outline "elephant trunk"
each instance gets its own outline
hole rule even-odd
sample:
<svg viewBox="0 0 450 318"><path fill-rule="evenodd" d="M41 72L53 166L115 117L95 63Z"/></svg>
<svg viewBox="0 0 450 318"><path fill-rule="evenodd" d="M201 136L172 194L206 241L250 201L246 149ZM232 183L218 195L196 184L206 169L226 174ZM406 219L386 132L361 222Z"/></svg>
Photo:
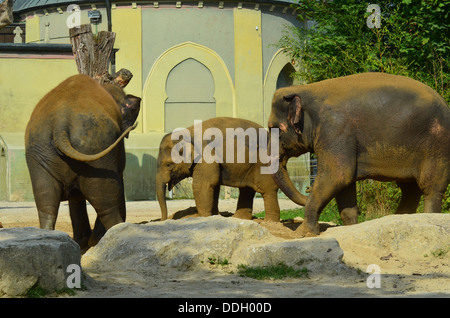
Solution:
<svg viewBox="0 0 450 318"><path fill-rule="evenodd" d="M283 163L280 159L280 165L278 171L274 174L272 176L275 182L285 195L294 202L300 205L305 206L308 197L302 194L296 189L289 176L287 172L286 167L287 160L283 161Z"/></svg>
<svg viewBox="0 0 450 318"><path fill-rule="evenodd" d="M166 200L165 196L166 190L166 183L163 179L163 177L159 172L156 177L156 193L158 201L160 206L161 212L161 219L162 221L167 219L167 215L168 213Z"/></svg>

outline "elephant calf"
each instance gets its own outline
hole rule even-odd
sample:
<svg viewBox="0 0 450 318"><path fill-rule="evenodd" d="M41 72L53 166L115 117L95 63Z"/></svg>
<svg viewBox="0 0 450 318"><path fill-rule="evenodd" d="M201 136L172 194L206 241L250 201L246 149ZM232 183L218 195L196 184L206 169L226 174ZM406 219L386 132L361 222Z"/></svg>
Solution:
<svg viewBox="0 0 450 318"><path fill-rule="evenodd" d="M26 129L25 138L26 160L30 175L41 228L54 229L60 202L68 199L74 239L83 250L96 243L108 228L125 220L125 204L122 174L125 166L125 154L123 138L132 130L140 108L140 98L130 95L125 95L122 89L114 85L101 85L87 75L76 75L67 79L42 98L33 111ZM90 202L98 214L93 233L92 233L86 209L86 199Z"/></svg>
<svg viewBox="0 0 450 318"><path fill-rule="evenodd" d="M173 159L182 153L184 148L180 147L182 141L168 134L162 139L157 160L157 173L156 180L157 196L162 212L162 220L167 219L167 206L165 196L167 183L170 190L180 181L188 177L193 177L193 192L199 216L210 216L218 213L218 201L220 185L225 185L239 188L239 197L235 216L251 220L253 203L255 192L261 193L264 200L266 220L279 221L280 211L277 195L278 187L270 174L262 174L260 168L264 166L259 157L255 160L250 160L249 157L259 152L260 135L254 136L253 141L257 141L252 146L250 138L245 138L245 144L240 147L238 142L234 142L234 136L230 137L230 131L238 132L261 131L268 137L267 131L262 127L250 121L241 119L221 117L203 121L200 130L195 125L186 129L189 139L184 155L187 160L183 161ZM221 138L220 142L214 139L215 144L223 146L223 160L209 160L204 156L200 163L195 156L203 153L211 144L204 141L202 137L209 140L213 139L206 136L208 131L215 131ZM201 149L196 149L195 138L202 138ZM231 145L230 141L233 142L232 156L235 156L230 160L230 145L227 149L227 144ZM238 160L237 156L245 154L245 160ZM216 148L215 156L219 155ZM265 141L267 147L267 137Z"/></svg>

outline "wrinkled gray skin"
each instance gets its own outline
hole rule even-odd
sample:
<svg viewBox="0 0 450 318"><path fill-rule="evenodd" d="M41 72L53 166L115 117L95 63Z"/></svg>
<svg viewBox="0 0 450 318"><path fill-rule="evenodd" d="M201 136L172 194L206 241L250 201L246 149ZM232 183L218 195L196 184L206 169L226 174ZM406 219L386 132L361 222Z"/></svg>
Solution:
<svg viewBox="0 0 450 318"><path fill-rule="evenodd" d="M246 156L245 163L237 163L236 157L233 163L205 163L193 163L193 158L187 163L173 163L171 152L178 141L171 140L171 134L167 134L161 141L157 162L157 174L156 179L157 197L161 208L162 220L167 219L167 207L165 195L167 183L169 189L185 178L192 176L193 180L192 186L197 209L200 216L210 216L218 213L218 204L220 185L225 185L239 188L239 198L234 216L245 219L251 219L254 195L256 191L262 194L266 211L265 218L267 220L278 222L280 217L280 210L277 195L278 187L270 174L261 174L260 169L262 165L258 158L258 162L249 164L248 153L248 137L246 141ZM203 133L207 129L212 127L220 129L223 137L224 153L224 159L226 152L226 128L253 128L258 129L262 127L250 121L235 118L219 117L202 122ZM203 142L202 154L204 148L210 141ZM193 136L193 126L187 128ZM191 154L194 155L193 144L191 144ZM237 143L235 141L235 157ZM194 143L194 137L190 140Z"/></svg>
<svg viewBox="0 0 450 318"><path fill-rule="evenodd" d="M42 98L33 111L26 129L25 138L26 159L30 175L41 228L54 230L60 202L68 199L74 238L83 251L96 244L106 231L114 225L124 221L126 216L123 183L123 172L125 165L125 154L123 138L132 130L140 108L140 98L125 94L121 88L113 85L102 86L86 75L76 75L67 79ZM86 208L87 199L98 213L93 233L90 226Z"/></svg>
<svg viewBox="0 0 450 318"><path fill-rule="evenodd" d="M441 96L429 87L417 81L405 77L379 73L364 73L300 86L293 86L277 90L274 96L268 126L280 129L279 139L280 167L274 178L282 191L295 202L305 206L305 220L297 230L301 236L319 235L318 219L323 208L335 197L344 224L353 224L357 222L358 208L356 198L356 181L369 178L381 181L396 181L402 192L402 198L396 213L414 213L423 194L425 212L440 212L443 196L450 181L450 109ZM288 159L308 152L316 153L318 160L318 174L310 194L307 198L296 190L284 168Z"/></svg>

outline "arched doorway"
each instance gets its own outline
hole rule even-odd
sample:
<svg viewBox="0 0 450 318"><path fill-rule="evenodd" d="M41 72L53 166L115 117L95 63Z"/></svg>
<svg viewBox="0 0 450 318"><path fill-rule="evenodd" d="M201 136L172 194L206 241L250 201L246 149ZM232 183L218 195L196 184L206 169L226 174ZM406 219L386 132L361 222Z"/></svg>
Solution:
<svg viewBox="0 0 450 318"><path fill-rule="evenodd" d="M223 116L232 117L236 117L236 110L235 91L231 77L225 64L218 54L209 48L192 42L186 42L171 48L162 54L155 62L151 69L144 86L143 97L143 105L142 109L144 122L144 132L169 132L171 127L166 127L166 123L173 127L178 125L176 122L166 121L172 114L166 114L166 105L169 109L172 106L177 107L177 100L167 94L179 94L171 88L167 88L167 84L172 87L176 87L176 82L182 72L185 74L181 78L188 82L195 80L186 70L192 69L200 74L201 77L200 82L209 82L208 93L202 93L201 100L196 100L197 105L206 98L207 103L210 105L215 102L215 116L219 117ZM209 112L204 115L210 116L212 112L210 107ZM197 93L200 86L196 86ZM169 105L173 101L175 105ZM173 79L169 78L173 75ZM168 100L169 104L165 104ZM192 85L188 83L185 85ZM173 80L175 84L171 82Z"/></svg>
<svg viewBox="0 0 450 318"><path fill-rule="evenodd" d="M295 72L295 70L291 63L287 63L280 72L278 76L276 85L276 89L293 85L294 81L294 79L293 75Z"/></svg>
<svg viewBox="0 0 450 318"><path fill-rule="evenodd" d="M209 69L203 64L193 58L189 58L175 66L170 72L167 78L166 89L167 98L165 102L165 127L166 131L172 131L176 128L185 128L194 124L194 120L205 120L216 116L216 103L214 97L215 86L213 77Z"/></svg>
<svg viewBox="0 0 450 318"><path fill-rule="evenodd" d="M266 72L264 82L264 125L267 125L267 121L270 115L271 111L271 105L272 99L276 89L283 87L288 86L295 84L293 78L291 74L296 71L295 67L291 63L291 58L282 48L276 52L271 61Z"/></svg>

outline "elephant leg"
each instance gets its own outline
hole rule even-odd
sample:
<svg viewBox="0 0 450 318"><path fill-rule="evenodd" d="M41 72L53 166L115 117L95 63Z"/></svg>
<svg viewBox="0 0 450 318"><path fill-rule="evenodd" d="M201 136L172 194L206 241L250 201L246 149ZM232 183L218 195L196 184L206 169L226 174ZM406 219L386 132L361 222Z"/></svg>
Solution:
<svg viewBox="0 0 450 318"><path fill-rule="evenodd" d="M401 200L399 205L395 213L398 214L415 213L419 204L422 193L416 182L399 182L397 183L401 190L402 194Z"/></svg>
<svg viewBox="0 0 450 318"><path fill-rule="evenodd" d="M431 191L428 193L424 193L424 213L440 213L442 208L442 200L445 192L445 188L444 190L440 190Z"/></svg>
<svg viewBox="0 0 450 318"><path fill-rule="evenodd" d="M265 211L265 220L268 221L275 222L279 222L280 220L280 209L278 201L278 190L276 189L277 190L264 192L263 196Z"/></svg>
<svg viewBox="0 0 450 318"><path fill-rule="evenodd" d="M348 186L341 190L336 196L336 200L339 212L344 225L357 224L359 211L357 204L356 191L356 183L354 182Z"/></svg>
<svg viewBox="0 0 450 318"><path fill-rule="evenodd" d="M219 201L220 189L220 185L216 187L215 187L214 191L214 195L213 200L214 198L213 204L212 215L217 215L219 214L219 210L218 205Z"/></svg>
<svg viewBox="0 0 450 318"><path fill-rule="evenodd" d="M105 234L107 229L105 227L101 221L98 215L97 215L91 235L89 241L89 246L95 246L104 235ZM123 183L123 178L119 178L120 182L119 181L120 187L120 192L117 197L117 202L119 209L120 216L123 222L126 220L126 210L124 193L123 188L124 190Z"/></svg>
<svg viewBox="0 0 450 318"><path fill-rule="evenodd" d="M82 254L89 248L88 242L91 235L91 229L87 212L86 205L86 201L84 197L80 197L76 198L69 198L69 208L73 231L73 237L74 241L78 243L80 247Z"/></svg>
<svg viewBox="0 0 450 318"><path fill-rule="evenodd" d="M95 246L100 240L104 235L106 233L106 229L101 222L99 218L100 217L97 217L94 224L94 228L89 239L89 247Z"/></svg>
<svg viewBox="0 0 450 318"><path fill-rule="evenodd" d="M340 189L336 189L335 185L327 182L322 182L318 176L314 183L313 188L309 197L306 203L305 210L305 216L304 220L300 226L296 231L302 236L311 236L318 235L320 232L318 220L323 209L330 201Z"/></svg>
<svg viewBox="0 0 450 318"><path fill-rule="evenodd" d="M255 192L252 188L246 187L242 188L239 188L239 196L237 206L237 208L234 214L234 217L251 220L252 218L253 203Z"/></svg>
<svg viewBox="0 0 450 318"><path fill-rule="evenodd" d="M442 208L442 200L445 192L449 183L450 175L439 171L439 162L429 162L423 164L423 169L419 178L417 181L418 187L422 190L424 198L424 213L440 213Z"/></svg>
<svg viewBox="0 0 450 318"><path fill-rule="evenodd" d="M82 182L81 191L86 198L91 203L97 214L97 219L91 236L90 243L94 245L102 237L93 237L93 235L103 234L103 229L99 227L99 221L103 225L105 230L107 230L117 224L125 221L125 202L122 184L119 177L115 178L113 177L107 178L87 178Z"/></svg>
<svg viewBox="0 0 450 318"><path fill-rule="evenodd" d="M349 187L352 182L355 171L356 164L354 155L350 155L326 153L322 153L318 158L318 174L313 186L311 193L308 197L305 207L305 217L300 227L295 231L302 236L312 236L320 234L319 223L318 223L320 215L323 209L330 201L334 197L343 190ZM355 214L354 210L349 215ZM339 149L345 149L344 146ZM340 160L336 160L338 157Z"/></svg>
<svg viewBox="0 0 450 318"><path fill-rule="evenodd" d="M220 190L219 177L220 170L218 164L203 164L199 163L195 168L192 176L193 180L192 187L195 201L198 213L201 217L211 216L215 207L215 193Z"/></svg>
<svg viewBox="0 0 450 318"><path fill-rule="evenodd" d="M30 174L32 183L32 187L39 218L40 228L45 229L54 230L60 204L62 191L62 186L48 172L43 169L36 170L30 169Z"/></svg>

